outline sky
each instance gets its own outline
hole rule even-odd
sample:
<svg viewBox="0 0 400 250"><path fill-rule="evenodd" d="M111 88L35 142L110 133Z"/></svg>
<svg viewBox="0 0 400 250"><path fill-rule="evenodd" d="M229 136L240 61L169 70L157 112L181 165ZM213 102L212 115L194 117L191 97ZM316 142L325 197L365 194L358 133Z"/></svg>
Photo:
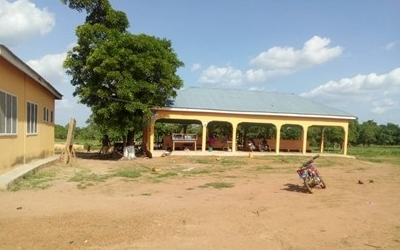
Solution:
<svg viewBox="0 0 400 250"><path fill-rule="evenodd" d="M194 87L253 90L260 91L292 93L349 113L357 117L360 123L371 120L384 125L388 123L400 124L400 1L396 0L309 0L305 1L295 0L221 0L217 1L207 0L200 1L188 0L109 0L113 8L125 12L130 23L129 31L133 34L146 34L170 40L174 50L185 65L177 71L184 83L184 88ZM59 0L0 0L0 44L4 45L52 84L63 96L62 100L56 100L55 123L65 126L73 116L77 121L77 126L84 127L91 112L89 108L79 102L78 97L73 97L74 88L62 65L67 53L77 42L75 28L84 23L86 13L70 9Z"/></svg>

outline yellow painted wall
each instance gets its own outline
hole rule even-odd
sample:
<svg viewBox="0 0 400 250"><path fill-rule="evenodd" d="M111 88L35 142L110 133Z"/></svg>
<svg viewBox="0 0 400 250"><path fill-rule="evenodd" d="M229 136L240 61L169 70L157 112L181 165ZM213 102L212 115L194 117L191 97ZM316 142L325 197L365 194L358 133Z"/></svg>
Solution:
<svg viewBox="0 0 400 250"><path fill-rule="evenodd" d="M54 151L54 96L47 90L25 74L0 57L0 90L17 97L18 113L17 135L0 135L1 160L0 163L0 174L10 170L17 165L27 163L34 159L44 158L53 155ZM37 104L38 112L37 134L31 135L27 135L27 126L26 121L27 101ZM43 109L45 107L53 112L53 122L46 122L42 119L44 118Z"/></svg>

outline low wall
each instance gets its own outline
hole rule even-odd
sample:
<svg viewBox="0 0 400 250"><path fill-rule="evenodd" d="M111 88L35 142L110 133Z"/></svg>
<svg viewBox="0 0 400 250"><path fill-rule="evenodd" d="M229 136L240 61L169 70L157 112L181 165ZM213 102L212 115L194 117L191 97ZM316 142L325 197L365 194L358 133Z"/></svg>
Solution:
<svg viewBox="0 0 400 250"><path fill-rule="evenodd" d="M54 151L57 152L63 151L65 148L65 144L54 144ZM84 145L76 144L74 144L73 147L75 151L81 151L85 150Z"/></svg>

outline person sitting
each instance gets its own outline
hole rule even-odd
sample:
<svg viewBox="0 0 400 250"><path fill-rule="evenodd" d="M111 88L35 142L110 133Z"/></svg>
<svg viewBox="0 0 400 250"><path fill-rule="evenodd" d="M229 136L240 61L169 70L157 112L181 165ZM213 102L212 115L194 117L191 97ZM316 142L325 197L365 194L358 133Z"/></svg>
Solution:
<svg viewBox="0 0 400 250"><path fill-rule="evenodd" d="M111 145L109 138L107 134L105 134L101 141L102 142L102 146L100 150L100 154L102 154L102 153L106 155L108 154L109 149Z"/></svg>
<svg viewBox="0 0 400 250"><path fill-rule="evenodd" d="M249 138L248 141L248 146L251 152L256 149L255 143L253 138Z"/></svg>

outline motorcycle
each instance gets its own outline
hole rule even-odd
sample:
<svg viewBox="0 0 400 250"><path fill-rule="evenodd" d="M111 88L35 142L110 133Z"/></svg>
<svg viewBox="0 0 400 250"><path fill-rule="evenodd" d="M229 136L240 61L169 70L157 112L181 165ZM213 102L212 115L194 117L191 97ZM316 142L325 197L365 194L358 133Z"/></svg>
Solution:
<svg viewBox="0 0 400 250"><path fill-rule="evenodd" d="M300 166L297 172L300 178L304 180L304 185L306 188L308 192L313 193L313 188L317 187L318 186L324 189L326 188L326 185L322 177L316 167L314 163L314 160L320 156L316 155L310 160Z"/></svg>

